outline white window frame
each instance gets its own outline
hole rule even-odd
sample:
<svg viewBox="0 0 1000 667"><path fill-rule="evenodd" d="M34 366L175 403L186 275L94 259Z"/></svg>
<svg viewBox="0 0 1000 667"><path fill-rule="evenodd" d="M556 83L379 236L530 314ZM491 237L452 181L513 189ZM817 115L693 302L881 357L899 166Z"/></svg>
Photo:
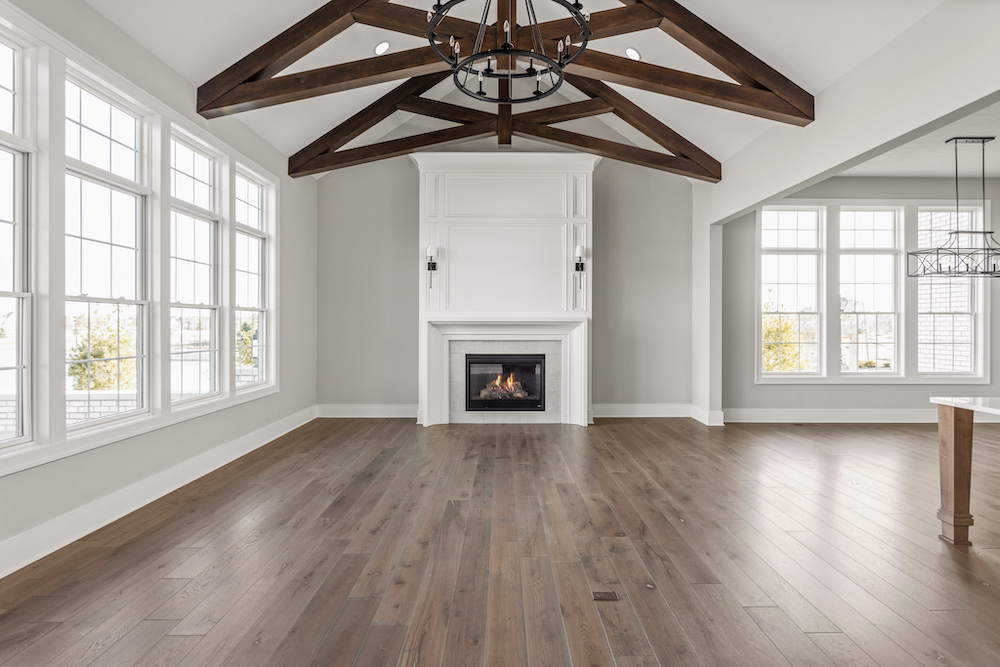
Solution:
<svg viewBox="0 0 1000 667"><path fill-rule="evenodd" d="M175 196L172 190L173 178L172 149L167 150L163 158L163 167L167 175L164 197L169 201L170 212L178 212L213 223L213 303L209 305L188 304L172 301L169 284L164 291L166 303L164 307L168 319L173 308L209 309L214 311L214 328L211 336L215 342L215 359L214 363L215 391L185 399L173 400L168 390L168 400L174 408L182 410L189 406L213 401L226 397L226 366L221 362L225 348L221 333L225 319L225 305L229 301L223 298L222 273L221 267L224 218L221 214L224 199L221 184L224 165L227 161L224 153L179 127L171 125L169 142L177 142L211 160L211 189L210 208L204 208ZM164 352L166 362L162 369L168 376L172 373L169 333ZM167 226L172 228L172 216L167 213ZM169 244L165 249L167 256L171 256Z"/></svg>
<svg viewBox="0 0 1000 667"><path fill-rule="evenodd" d="M14 258L12 291L0 291L0 298L11 298L17 302L17 356L14 368L21 371L16 391L19 435L0 442L0 450L31 441L33 436L33 359L34 305L30 264L32 245L29 204L31 200L30 155L18 147L10 146L0 137L0 147L14 155L14 221L13 236Z"/></svg>
<svg viewBox="0 0 1000 667"><path fill-rule="evenodd" d="M916 279L906 277L906 251L917 249L917 215L920 208L954 209L956 201L937 199L804 199L785 199L763 205L756 210L755 345L755 384L872 385L986 385L990 383L990 344L989 281L984 279L976 282L975 342L973 346L976 357L976 374L935 374L918 372L917 355L918 308ZM765 208L801 210L815 207L823 208L825 229L821 267L821 329L820 352L822 373L762 373L760 320L761 306L761 239L762 213ZM839 218L841 208L864 209L895 208L901 210L897 235L902 234L902 244L897 265L897 325L896 336L898 373L840 373L839 265L840 261ZM959 207L981 209L982 201L961 200ZM979 219L991 220L991 202L987 199L985 215Z"/></svg>
<svg viewBox="0 0 1000 667"><path fill-rule="evenodd" d="M275 233L276 189L273 183L261 176L254 173L241 164L236 164L234 170L232 199L235 203L235 179L237 174L261 188L262 202L262 223L259 229L235 221L235 205L233 206L231 245L233 256L231 278L233 313L229 334L232 338L232 352L230 359L232 369L231 380L235 392L242 393L256 390L262 387L277 386L276 324L276 283L273 271L276 263ZM236 381L236 315L241 312L258 312L263 314L263 328L258 322L258 331L263 339L261 346L264 356L263 378L257 381L238 385ZM258 309L236 306L235 288L236 280L235 241L237 232L259 239L262 243L261 262L261 284L260 289L261 305Z"/></svg>
<svg viewBox="0 0 1000 667"><path fill-rule="evenodd" d="M989 291L991 278L971 278L973 313L973 370L969 373L940 373L920 371L918 358L919 342L919 322L914 323L913 368L918 377L925 378L928 383L957 383L980 384L988 383L990 350L989 340ZM984 212L981 201L959 201L959 210L973 212L972 220L973 229L981 230L986 228L985 220L990 220L991 202L987 200ZM915 205L913 231L915 248L918 229L918 217L920 211L934 211L955 212L955 202ZM918 318L920 313L916 298L919 289L914 284L914 319Z"/></svg>
<svg viewBox="0 0 1000 667"><path fill-rule="evenodd" d="M825 289L827 228L826 213L820 205L784 205L764 206L758 209L756 217L755 294L755 375L758 383L781 383L791 380L812 379L823 376L825 372L826 357L824 353L828 331L826 303L824 297ZM764 371L762 364L762 324L762 258L763 254L774 255L815 255L817 259L817 312L818 320L817 371L808 371ZM777 248L769 247L765 250L762 246L763 213L765 209L779 211L783 210L794 211L810 210L818 212L817 248Z"/></svg>
<svg viewBox="0 0 1000 667"><path fill-rule="evenodd" d="M111 298L63 294L64 302L134 305L139 308L137 350L137 409L66 425L67 438L77 437L92 430L101 430L116 423L144 419L153 413L150 388L153 361L151 339L152 290L150 241L151 233L151 200L153 192L148 185L150 156L147 123L143 120L148 114L78 69L67 70L66 79L101 99L133 115L137 122L137 145L136 182L64 154L65 173L134 195L138 198L140 223L137 233L137 259L139 280L135 299ZM65 123L65 109L60 109L61 118ZM69 362L64 358L64 372ZM61 241L67 236L64 229Z"/></svg>
<svg viewBox="0 0 1000 667"><path fill-rule="evenodd" d="M841 316L846 313L837 308L837 374L843 377L859 377L878 376L891 378L906 376L906 339L903 325L904 319L903 287L902 282L905 278L906 255L903 228L905 224L903 207L897 206L865 206L843 205L837 207L836 232L837 244L831 251L836 254L838 277L836 288L839 307L840 274L839 268L842 255L892 255L894 263L894 283L893 296L895 311L890 314L895 318L894 333L894 344L895 348L894 361L895 366L890 372L841 371L840 345ZM892 211L895 215L893 248L842 248L840 244L840 213L844 211ZM877 315L886 314L872 311L852 313L858 315Z"/></svg>
<svg viewBox="0 0 1000 667"><path fill-rule="evenodd" d="M16 100L16 134L0 131L0 145L27 155L25 173L30 189L26 201L24 233L29 252L26 263L31 312L21 319L32 331L22 336L24 353L31 365L25 407L32 417L23 421L26 436L0 444L0 476L11 474L276 394L279 390L278 338L279 306L277 299L279 229L277 216L281 178L205 130L189 111L173 109L22 12L0 6L0 40L21 49L16 78L24 86ZM144 334L144 413L113 416L68 428L65 422L66 353L65 334L65 174L73 173L144 197ZM164 230L171 208L169 183L169 138L178 133L199 146L212 146L220 157L216 172L214 217L217 221L218 291L219 394L211 399L183 405L171 404L169 392L169 289ZM227 332L233 331L232 263L233 191L237 163L253 180L266 185L269 242L265 260L267 307L267 382L236 389L232 381L233 345ZM65 86L67 79L141 119L136 181L121 178L65 157ZM47 228L41 231L34 220L47 220Z"/></svg>

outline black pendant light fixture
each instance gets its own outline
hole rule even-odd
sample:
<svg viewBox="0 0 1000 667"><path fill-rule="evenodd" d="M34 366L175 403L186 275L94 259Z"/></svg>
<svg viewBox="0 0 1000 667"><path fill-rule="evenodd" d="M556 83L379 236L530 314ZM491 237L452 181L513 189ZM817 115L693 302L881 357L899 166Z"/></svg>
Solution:
<svg viewBox="0 0 1000 667"><path fill-rule="evenodd" d="M533 0L507 0L505 13L498 0L496 29L501 45L484 43L491 12L492 0L484 0L475 41L466 45L444 31L442 24L458 5L477 0L451 0L444 4L436 3L428 13L428 40L433 51L452 67L454 84L464 93L478 100L502 104L526 103L542 99L554 93L563 83L563 69L584 51L590 38L589 17L579 0L571 3L566 0L541 0L565 11L574 26L569 33L557 39L545 39L540 28ZM527 31L518 31L517 16L525 17Z"/></svg>
<svg viewBox="0 0 1000 667"><path fill-rule="evenodd" d="M940 276L951 277L1000 276L1000 245L994 240L992 231L986 231L986 182L985 145L995 137L956 137L945 142L954 144L955 166L955 229L949 233L948 243L940 247L907 252L908 277ZM982 208L984 221L983 230L961 229L960 221L958 147L965 144L979 144L981 149Z"/></svg>

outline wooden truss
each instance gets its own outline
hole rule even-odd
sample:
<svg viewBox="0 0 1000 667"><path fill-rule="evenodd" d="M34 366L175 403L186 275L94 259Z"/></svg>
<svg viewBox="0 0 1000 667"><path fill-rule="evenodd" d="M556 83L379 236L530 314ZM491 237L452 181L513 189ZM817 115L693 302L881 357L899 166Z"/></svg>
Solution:
<svg viewBox="0 0 1000 667"><path fill-rule="evenodd" d="M565 69L566 81L591 99L513 115L511 105L499 104L495 114L424 98L423 94L452 74L450 68L428 46L278 77L274 76L356 22L411 35L425 36L427 27L426 12L381 0L332 0L198 88L198 113L211 118L385 82L404 80L400 85L289 158L289 175L298 177L401 155L446 143L496 135L501 146L509 145L513 135L573 146L586 152L715 183L721 179L721 163L614 90L606 81L803 127L814 119L814 97L673 0L624 0L626 7L593 13L590 20L592 40L658 27L730 77L733 83L603 53L589 49ZM557 123L611 112L648 137L671 154L600 139L553 127ZM342 147L398 110L458 123L450 128L349 149ZM450 17L443 22L441 32L466 40L474 38L479 24ZM559 41L576 26L571 19L545 22L539 25L544 39ZM518 27L514 40L530 40L527 27ZM498 0L498 12L506 17L509 0ZM497 40L495 28L488 29L485 43Z"/></svg>

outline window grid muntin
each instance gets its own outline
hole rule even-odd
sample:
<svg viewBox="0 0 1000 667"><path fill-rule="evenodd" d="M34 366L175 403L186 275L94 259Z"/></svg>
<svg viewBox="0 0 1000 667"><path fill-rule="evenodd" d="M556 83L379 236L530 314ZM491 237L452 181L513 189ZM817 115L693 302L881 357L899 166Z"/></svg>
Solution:
<svg viewBox="0 0 1000 667"><path fill-rule="evenodd" d="M148 411L146 400L146 378L149 371L146 333L148 329L147 269L147 213L148 199L142 186L86 162L68 163L65 180L66 186L66 302L67 316L65 324L66 348L65 372L66 390L66 427L71 430ZM92 250L107 247L112 257L117 251L127 251L133 260L130 270L117 275L122 281L117 283L114 265L109 262L108 293L84 293L84 264L100 264L85 255L85 248ZM105 341L113 335L119 352L122 332L130 328L135 336L133 353L99 358L92 357L95 346L94 312L103 308L114 310L113 334L107 321L98 324L102 329L98 341ZM104 238L87 235L84 214L94 215L84 199L85 188L106 192L112 203L104 210L112 217L107 222L98 221L108 232ZM105 369L112 361L116 366L114 387L101 389L93 386L97 374L93 371ZM85 308L87 315L84 335L78 335L70 319L70 313ZM122 239L118 234L128 228L115 226L115 215L128 210L131 215L131 228ZM79 285L70 285L74 261L72 254L74 242L79 244ZM131 325L123 326L122 308L132 308L130 315ZM131 272L132 278L125 296L118 290ZM138 135L138 116L119 106L137 121L136 130ZM79 183L79 196L75 197L77 190L70 184L74 181ZM123 368L125 377L131 387L123 387ZM71 352L78 355L87 353L83 358L71 358ZM115 104L89 90L108 104ZM71 335L76 342L75 350L70 343ZM116 209L114 203L116 196L120 206ZM103 383L109 376L102 373ZM80 345L81 339L87 341L85 346Z"/></svg>
<svg viewBox="0 0 1000 667"><path fill-rule="evenodd" d="M759 305L759 362L762 376L817 375L822 371L822 313L821 289L823 216L821 209L813 207L764 208L761 215Z"/></svg>
<svg viewBox="0 0 1000 667"><path fill-rule="evenodd" d="M17 134L20 126L19 92L20 80L20 71L22 56L21 49L0 38L0 130L13 134Z"/></svg>
<svg viewBox="0 0 1000 667"><path fill-rule="evenodd" d="M923 376L976 375L979 362L978 351L980 346L978 282L970 277L918 277L917 282L917 298L918 310L917 343L918 373ZM948 207L919 207L917 219L918 247L938 247L948 243L950 232L957 228L961 230L976 230L982 228L983 211L979 207L962 206L957 209Z"/></svg>
<svg viewBox="0 0 1000 667"><path fill-rule="evenodd" d="M132 182L140 182L139 162L141 151L140 139L141 125L139 116L123 105L104 96L95 88L68 78L66 82L66 111L65 115L66 131L66 155L100 170L105 171ZM99 115L98 109L107 108L107 129L89 123L104 123L95 117L85 119L84 101L92 107L91 113ZM107 143L107 162L87 158L96 156L98 143L103 147ZM92 154L85 153L85 138L93 143ZM131 131L127 128L131 122Z"/></svg>
<svg viewBox="0 0 1000 667"><path fill-rule="evenodd" d="M263 185L237 171L236 178L235 204L234 217L237 224L249 227L260 232L264 231L266 210L265 203L266 189Z"/></svg>
<svg viewBox="0 0 1000 667"><path fill-rule="evenodd" d="M216 180L217 158L211 153L192 144L175 136L170 139L170 193L173 198L212 213L217 210L216 195ZM190 156L190 165L187 161ZM182 159L186 164L181 164Z"/></svg>
<svg viewBox="0 0 1000 667"><path fill-rule="evenodd" d="M27 155L0 145L0 152L9 160L0 172L4 193L0 213L5 234L0 264L8 264L10 273L0 281L0 402L0 448L10 446L30 438L30 415L31 375L30 358L32 327L31 308L32 302L27 273L28 237L26 226L26 169Z"/></svg>
<svg viewBox="0 0 1000 667"><path fill-rule="evenodd" d="M214 306L193 307L173 304L170 310L170 354L171 396L174 403L211 396L218 393L218 371L219 349L218 334L219 308ZM192 364L197 366L198 389L194 391L186 390L190 386L188 374ZM199 318L199 329L193 329L184 325L192 318ZM192 331L205 332L197 334L185 334ZM191 337L195 338L192 344Z"/></svg>
<svg viewBox="0 0 1000 667"><path fill-rule="evenodd" d="M235 383L238 388L268 382L266 357L267 349L267 313L266 309L242 308L236 307L235 312Z"/></svg>
<svg viewBox="0 0 1000 667"><path fill-rule="evenodd" d="M235 303L235 382L238 389L270 382L270 371L268 367L270 311L269 286L269 257L271 249L269 199L271 186L237 164L236 169L237 178L234 245L235 261L233 270ZM239 183L241 179L256 187L259 197L256 208L259 212L259 228L245 222L237 212L241 191ZM241 324L256 316L255 336L248 342L245 335L241 335ZM252 303L243 297L245 290L240 286L243 281L256 283L257 299ZM251 270L248 253L253 244L259 244L256 270Z"/></svg>
<svg viewBox="0 0 1000 667"><path fill-rule="evenodd" d="M83 173L68 170L66 176L66 296L79 296L123 299L136 302L141 301L145 290L145 197L135 192L107 183ZM107 223L108 239L84 235L84 213L91 211L84 199L85 188L107 191L110 201L107 211L111 217ZM84 292L84 276L85 250L98 251L103 246L107 246L109 258L108 294ZM124 257L124 250L133 255L133 282L130 295L116 294L114 256ZM125 227L119 228L119 232L126 235L124 239L116 235L115 216L125 212L125 205L130 199L132 203L133 223L131 234L125 234ZM75 267L79 272L79 285L70 285L70 274ZM78 243L79 262L71 257L71 242ZM71 204L74 200L79 202L79 215L71 215ZM75 188L69 184L73 181L80 182L79 198L74 198ZM75 220L79 222L79 230L77 233ZM116 211L115 204L116 198L119 203ZM124 242L131 236L131 243Z"/></svg>
<svg viewBox="0 0 1000 667"><path fill-rule="evenodd" d="M202 398L219 393L218 364L219 354L218 329L219 316L218 295L218 222L175 207L171 212L171 258L170 361L171 397L174 403ZM192 284L195 294L178 294L178 268L183 263L203 268L209 284L204 291L207 301L197 301L197 287ZM178 218L192 222L191 253L185 253L180 236ZM198 390L189 392L188 372L192 363L197 365ZM189 339L191 331L199 331L193 350ZM199 328L193 329L185 325L192 318L197 318ZM193 276L194 283L198 281L196 269ZM185 300L178 297L191 296L195 298ZM199 242L199 227L203 233Z"/></svg>
<svg viewBox="0 0 1000 667"><path fill-rule="evenodd" d="M847 375L884 374L898 375L900 371L898 324L900 320L899 282L901 262L900 208L896 207L879 207L851 208L841 208L838 218L839 255L840 341L840 372Z"/></svg>
<svg viewBox="0 0 1000 667"><path fill-rule="evenodd" d="M139 413L145 410L145 375L147 371L146 334L147 302L115 299L94 299L66 297L66 389L67 393L66 424L68 428L78 428L98 421ZM107 315L106 322L114 317L114 348L116 353L112 356L94 357L96 346L100 352L101 345L95 346L94 315L100 309ZM95 365L99 371L113 361L115 365L115 389L98 389L91 386L95 377ZM123 362L127 371L130 364L134 365L133 372L134 397L132 406L122 410L123 401L127 406L131 399L122 397L121 373ZM71 318L80 318L79 311L86 311L86 335L74 339L71 346L71 331L75 334L75 326L70 323ZM122 332L133 329L133 354L122 354ZM123 327L122 308L131 309L132 325ZM86 387L70 386L80 380L74 373L79 373L82 367ZM114 392L114 399L105 393L94 398L95 391ZM86 356L70 358L74 350L78 355L85 352ZM81 413L77 407L82 402L86 410ZM71 392L86 392L84 398ZM109 409L113 402L118 409ZM86 414L86 417L76 418L79 414Z"/></svg>

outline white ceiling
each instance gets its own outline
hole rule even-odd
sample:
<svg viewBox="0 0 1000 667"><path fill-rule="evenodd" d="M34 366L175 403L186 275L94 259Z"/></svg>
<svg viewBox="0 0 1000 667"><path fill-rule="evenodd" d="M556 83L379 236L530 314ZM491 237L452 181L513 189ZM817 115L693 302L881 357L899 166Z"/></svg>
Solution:
<svg viewBox="0 0 1000 667"><path fill-rule="evenodd" d="M681 0L684 5L815 96L944 1L942 0L775 0ZM323 4L324 0L169 0L86 0L91 5L197 87ZM388 83L240 114L241 120L285 154L292 154L399 84ZM774 125L771 121L619 86L615 88L722 162ZM389 40L393 52L425 45L423 39L356 24L288 69L292 72L370 57L377 42ZM623 55L627 45L638 49L644 61L718 78L726 77L657 29L590 42L593 49ZM587 11L619 6L616 0L583 0ZM458 102L449 92L447 80L428 94ZM637 142L626 130L612 123L612 130ZM421 0L403 0L406 5L423 7ZM389 123L389 133L400 125ZM573 100L573 91L566 91L566 97Z"/></svg>
<svg viewBox="0 0 1000 667"><path fill-rule="evenodd" d="M946 177L953 178L955 174L955 144L946 144L947 140L956 137L1000 137L1000 103L981 110L843 172L838 176L851 177ZM979 177L982 172L982 157L979 145L959 145L959 176L964 177ZM1000 177L1000 140L985 144L987 177Z"/></svg>

